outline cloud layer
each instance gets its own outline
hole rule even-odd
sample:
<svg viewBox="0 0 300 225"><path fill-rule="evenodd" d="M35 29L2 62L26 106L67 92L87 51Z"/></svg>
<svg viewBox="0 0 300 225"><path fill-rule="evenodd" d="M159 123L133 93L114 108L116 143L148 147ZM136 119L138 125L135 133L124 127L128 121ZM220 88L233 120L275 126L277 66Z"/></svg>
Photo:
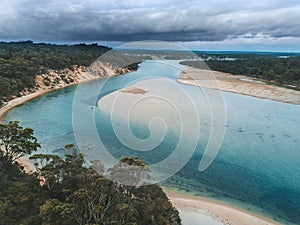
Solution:
<svg viewBox="0 0 300 225"><path fill-rule="evenodd" d="M277 0L255 0L251 1L239 0L228 1L222 0L199 1L193 0L188 1L168 0L137 1L129 0L120 1L116 0L72 0L65 2L58 0L41 1L37 0L2 0L0 4L0 39L28 39L46 41L96 41L105 40L120 41L155 40L190 42L191 41L217 41L241 39L247 40L288 38L295 39L300 38L300 4L298 0L281 1Z"/></svg>

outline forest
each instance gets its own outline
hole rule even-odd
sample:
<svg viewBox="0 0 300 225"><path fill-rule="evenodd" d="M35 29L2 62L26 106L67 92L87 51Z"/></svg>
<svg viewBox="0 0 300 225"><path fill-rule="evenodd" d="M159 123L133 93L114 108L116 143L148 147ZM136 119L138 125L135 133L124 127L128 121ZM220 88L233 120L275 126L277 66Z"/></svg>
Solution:
<svg viewBox="0 0 300 225"><path fill-rule="evenodd" d="M70 144L65 147L67 154L62 158L57 155L33 154L40 146L32 129L21 127L17 121L6 124L0 124L0 146L3 151L0 152L0 225L14 225L18 224L27 225L107 225L111 224L126 225L172 225L181 224L178 212L171 204L162 189L156 185L143 186L143 179L149 176L150 169L138 158L128 157L122 159L111 168L105 170L102 161L93 161L90 166L87 166L82 154L79 153L75 145ZM36 172L30 174L24 173L24 168L17 160L26 155L31 155L30 159L35 163ZM125 179L130 182L131 186L120 181ZM112 182L112 180L121 182Z"/></svg>
<svg viewBox="0 0 300 225"><path fill-rule="evenodd" d="M72 70L74 65L84 66L88 66L104 53L110 50L110 48L96 44L57 45L53 44L45 44L43 43L37 44L30 41L22 41L18 42L0 42L0 106L12 96L18 96L20 91L34 88L35 84L35 78L37 74L46 73L48 69L57 70L68 68Z"/></svg>
<svg viewBox="0 0 300 225"><path fill-rule="evenodd" d="M241 58L234 60L209 60L205 61L205 62L211 70L234 74L235 75L244 75L269 81L269 83L296 89L300 91L300 56L294 56L285 58L271 57L252 57L247 56L246 58ZM199 63L196 61L185 61L180 63L186 65L198 68L204 69L201 63Z"/></svg>

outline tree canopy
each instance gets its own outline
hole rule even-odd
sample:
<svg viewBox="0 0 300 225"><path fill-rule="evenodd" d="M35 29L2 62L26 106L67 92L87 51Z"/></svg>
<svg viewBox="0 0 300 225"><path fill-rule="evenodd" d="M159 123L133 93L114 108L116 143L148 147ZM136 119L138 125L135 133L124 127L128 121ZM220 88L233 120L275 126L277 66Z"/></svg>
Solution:
<svg viewBox="0 0 300 225"><path fill-rule="evenodd" d="M45 43L36 44L31 41L22 41L20 42L12 42L8 43L4 42L0 42L0 106L5 101L9 100L13 96L18 96L19 92L25 90L33 90L35 86L35 79L36 75L45 73L49 70L61 70L66 68L73 69L73 65L84 66L88 66L102 54L110 50L108 47L95 44L85 45L87 44L66 45L44 44Z"/></svg>
<svg viewBox="0 0 300 225"><path fill-rule="evenodd" d="M40 146L36 139L33 135L33 130L30 128L24 128L16 121L12 121L7 124L0 124L0 149L1 149L0 153L1 159L0 164L0 168L5 166L11 164L21 157L25 155L31 154L32 152L37 150Z"/></svg>
<svg viewBox="0 0 300 225"><path fill-rule="evenodd" d="M1 125L1 142L10 143L12 139L18 141L12 142L15 150L22 152L12 156L9 165L0 169L0 225L13 225L17 224L32 225L93 225L97 224L106 225L110 224L127 225L172 225L181 224L178 212L171 204L160 187L156 185L143 186L141 182L150 170L142 161L134 157L127 157L122 159L114 166L108 170L108 174L104 177L99 171L104 172L103 163L94 160L92 167L86 167L84 157L78 151L74 151L75 145L65 145L66 154L62 159L58 155L42 154L31 155L30 159L35 163L36 172L32 174L26 174L18 163L14 163L13 159L33 152L39 145L30 128L21 128L17 122L12 122L6 125ZM116 183L106 177L126 173L126 178L134 182L129 185L125 183ZM6 160L5 154L1 153L0 161ZM13 138L8 138L10 134ZM96 168L97 172L92 168Z"/></svg>

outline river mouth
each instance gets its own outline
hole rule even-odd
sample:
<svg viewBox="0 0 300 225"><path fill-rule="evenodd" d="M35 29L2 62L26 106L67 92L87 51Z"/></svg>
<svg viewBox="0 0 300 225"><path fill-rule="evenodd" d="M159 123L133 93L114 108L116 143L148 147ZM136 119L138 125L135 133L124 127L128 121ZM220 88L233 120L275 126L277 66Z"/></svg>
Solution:
<svg viewBox="0 0 300 225"><path fill-rule="evenodd" d="M200 137L195 150L191 158L180 171L162 183L165 186L196 195L206 196L229 202L260 214L266 215L288 224L297 224L300 220L300 201L297 197L300 193L300 170L299 166L300 156L299 150L300 142L298 131L300 124L300 107L298 106L229 93L224 93L224 97L227 111L226 115L227 119L225 136L219 153L214 161L205 171L201 172L198 169L205 147L209 139L210 122L211 118L203 104L206 96L199 97L199 89L192 86L177 84L191 96L200 115ZM31 127L35 130L35 134L42 145L41 153L49 153L69 143L75 143L75 139L72 121L72 109L76 87L71 87L66 89L53 92L34 100L14 109L5 117L4 121L13 120L19 120L22 126ZM99 99L88 94L82 97L80 107L81 113L86 116L91 115L96 121L98 133L106 148L117 158L129 155L137 155L143 160L149 163L155 163L166 158L177 145L179 139L177 127L170 130L163 142L152 151L146 152L138 152L125 146L116 136L110 120L110 115L102 111L97 111L96 103ZM179 75L179 70L164 64L145 62L137 72L114 78L107 85L107 92L102 97L124 87L132 85L136 79L143 80L150 76L167 78L176 81ZM133 134L142 139L150 135L148 123L140 125L141 117L132 122ZM97 89L104 81L94 81L80 86L86 90ZM94 147L92 141L87 139L78 145L86 151ZM143 96L150 92L140 94L141 90L150 91L145 88L138 87L138 94L126 93L132 95ZM87 105L85 101L90 97L94 97ZM214 89L205 91L210 92L214 93ZM117 125L122 126L121 119ZM89 129L85 129L88 135ZM171 119L168 123L173 123Z"/></svg>

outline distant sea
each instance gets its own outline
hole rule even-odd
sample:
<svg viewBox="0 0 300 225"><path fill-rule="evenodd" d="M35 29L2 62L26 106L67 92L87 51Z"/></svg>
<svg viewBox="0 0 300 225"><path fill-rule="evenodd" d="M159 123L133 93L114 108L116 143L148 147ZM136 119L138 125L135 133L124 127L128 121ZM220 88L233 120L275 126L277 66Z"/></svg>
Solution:
<svg viewBox="0 0 300 225"><path fill-rule="evenodd" d="M186 165L175 175L160 184L188 194L199 196L204 196L226 202L278 221L283 224L300 224L300 137L299 133L300 121L300 106L283 103L230 93L224 93L226 109L226 132L220 151L213 163L203 173L198 170L199 162L209 138L210 129L209 112L203 111L202 98L206 97L199 94L199 88L178 83L179 87L187 92L194 101L196 108L203 113L200 119L202 123L200 132L201 136L193 155ZM103 79L79 85L88 93L106 83L102 93L91 98L83 96L77 109L85 111L85 116L94 116L98 133L106 148L117 158L130 155L136 155L149 164L165 158L174 148L179 140L179 133L173 130L168 131L162 143L153 150L146 153L138 152L123 145L115 135L110 116L97 109L96 103L98 99L121 88L131 85L144 79L165 78L175 82L181 71L175 66L153 61L147 61L142 63L136 72L112 78L107 82ZM67 144L75 142L72 124L72 106L76 90L76 86L52 92L31 101L10 111L4 121L17 120L24 126L33 128L36 136L42 145L40 152L45 153L51 153ZM132 117L132 131L140 138L147 137L149 133L148 121L142 123ZM93 141L88 139L76 144L86 151L95 147ZM91 131L87 128L87 137ZM205 90L213 93L215 90ZM119 122L118 126L125 126Z"/></svg>
<svg viewBox="0 0 300 225"><path fill-rule="evenodd" d="M273 57L280 56L300 56L300 52L279 52L273 51L275 52L265 51L254 51L256 52L250 51L199 51L195 50L194 53L199 54L217 55L252 55L271 56L275 56Z"/></svg>

